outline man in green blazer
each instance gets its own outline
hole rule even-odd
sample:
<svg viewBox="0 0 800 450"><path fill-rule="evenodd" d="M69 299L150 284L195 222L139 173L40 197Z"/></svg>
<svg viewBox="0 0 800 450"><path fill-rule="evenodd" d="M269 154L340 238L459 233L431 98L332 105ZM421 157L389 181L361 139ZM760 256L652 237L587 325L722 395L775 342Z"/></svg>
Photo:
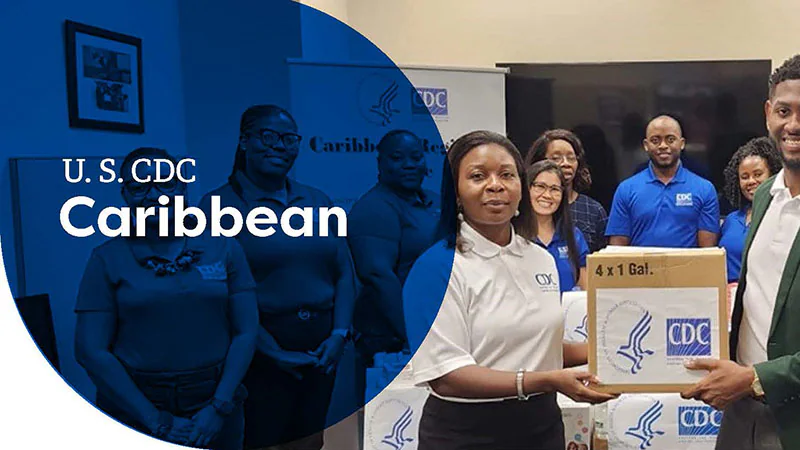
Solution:
<svg viewBox="0 0 800 450"><path fill-rule="evenodd" d="M757 188L753 203L752 222L746 240L739 285L734 306L730 339L731 361L697 360L687 363L689 369L708 370L708 374L692 388L682 393L683 397L697 399L724 411L722 424L716 446L718 450L800 449L800 234L800 86L800 54L783 63L769 78L769 97L765 105L767 129L782 156L784 169Z"/></svg>

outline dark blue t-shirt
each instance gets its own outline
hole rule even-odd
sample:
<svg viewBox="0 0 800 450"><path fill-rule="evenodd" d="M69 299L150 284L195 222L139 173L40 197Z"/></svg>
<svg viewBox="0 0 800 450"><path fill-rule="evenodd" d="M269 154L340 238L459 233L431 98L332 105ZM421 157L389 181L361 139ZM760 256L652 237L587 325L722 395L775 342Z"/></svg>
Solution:
<svg viewBox="0 0 800 450"><path fill-rule="evenodd" d="M379 183L362 196L353 206L348 216L348 240L352 242L360 238L373 238L385 241L396 247L397 258L394 264L393 271L402 285L417 258L434 244L436 228L440 213L440 204L438 195L430 191L424 191L415 196L408 198L403 197L386 186ZM356 328L362 333L370 335L391 335L391 325L378 308L377 293L367 282L364 286L356 306L355 319ZM362 261L358 258L368 258L370 255L361 255L353 253L355 266L369 267L369 261Z"/></svg>
<svg viewBox="0 0 800 450"><path fill-rule="evenodd" d="M229 303L233 294L253 289L255 285L241 247L235 240L228 238L213 238L203 235L193 238L187 238L184 252L191 251L197 254L199 259L187 270L159 276L154 269L148 266L148 261L168 262L156 256L143 239L116 237L94 249L88 263L79 290L75 310L78 314L96 311L115 313L117 326L112 352L129 368L146 371L178 371L206 367L223 361L230 346L231 325L229 319Z"/></svg>
<svg viewBox="0 0 800 450"><path fill-rule="evenodd" d="M300 309L319 310L329 310L333 308L336 295L337 284L342 276L353 278L352 261L345 237L336 237L337 225L331 223L328 237L321 236L318 231L319 223L318 208L333 206L330 198L317 189L287 178L286 189L278 194L263 192L241 173L237 171L234 184L228 183L206 194L200 201L200 207L210 218L211 196L220 196L221 207L234 207L245 217L255 207L266 207L272 210L279 220L285 209L292 207L314 207L314 236L293 237L285 235L280 226L274 226L275 233L267 237L258 237L251 234L245 225L236 238L244 251L255 281L260 313L280 314L296 312ZM219 221L224 228L231 228L233 220L230 216L225 216ZM292 216L291 226L295 229L300 229L303 220L298 216Z"/></svg>

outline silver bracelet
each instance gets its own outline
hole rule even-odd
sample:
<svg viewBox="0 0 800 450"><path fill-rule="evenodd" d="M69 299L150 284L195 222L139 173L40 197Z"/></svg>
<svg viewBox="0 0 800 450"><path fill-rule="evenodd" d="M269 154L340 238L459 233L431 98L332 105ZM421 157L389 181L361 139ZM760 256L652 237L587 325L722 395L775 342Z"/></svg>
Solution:
<svg viewBox="0 0 800 450"><path fill-rule="evenodd" d="M519 368L516 374L516 382L517 396L518 400L523 401L528 400L530 396L525 395L523 386L525 369Z"/></svg>

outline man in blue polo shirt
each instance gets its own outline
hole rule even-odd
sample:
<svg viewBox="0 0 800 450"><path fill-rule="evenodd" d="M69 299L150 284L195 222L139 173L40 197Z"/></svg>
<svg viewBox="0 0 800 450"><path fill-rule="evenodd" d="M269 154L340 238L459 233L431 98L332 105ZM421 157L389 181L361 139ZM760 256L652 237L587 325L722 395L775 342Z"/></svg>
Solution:
<svg viewBox="0 0 800 450"><path fill-rule="evenodd" d="M649 166L620 184L615 194L606 230L610 245L654 246L663 247L711 247L717 244L719 229L719 205L715 189L711 183L682 166L679 156L686 143L678 120L662 114L648 124L643 145L650 158Z"/></svg>

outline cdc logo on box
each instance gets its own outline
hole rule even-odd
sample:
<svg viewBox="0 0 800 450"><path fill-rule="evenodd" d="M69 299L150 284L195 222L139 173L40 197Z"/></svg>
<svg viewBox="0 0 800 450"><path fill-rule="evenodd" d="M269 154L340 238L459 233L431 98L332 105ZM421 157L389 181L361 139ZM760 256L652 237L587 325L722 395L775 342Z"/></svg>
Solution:
<svg viewBox="0 0 800 450"><path fill-rule="evenodd" d="M708 406L680 406L678 409L679 436L714 436L718 435L722 419L722 412L714 409Z"/></svg>
<svg viewBox="0 0 800 450"><path fill-rule="evenodd" d="M667 344L667 356L711 356L711 334L710 319L706 318L668 318L666 322Z"/></svg>
<svg viewBox="0 0 800 450"><path fill-rule="evenodd" d="M412 114L429 114L433 116L448 116L448 91L444 88L417 88L416 93L412 91Z"/></svg>

